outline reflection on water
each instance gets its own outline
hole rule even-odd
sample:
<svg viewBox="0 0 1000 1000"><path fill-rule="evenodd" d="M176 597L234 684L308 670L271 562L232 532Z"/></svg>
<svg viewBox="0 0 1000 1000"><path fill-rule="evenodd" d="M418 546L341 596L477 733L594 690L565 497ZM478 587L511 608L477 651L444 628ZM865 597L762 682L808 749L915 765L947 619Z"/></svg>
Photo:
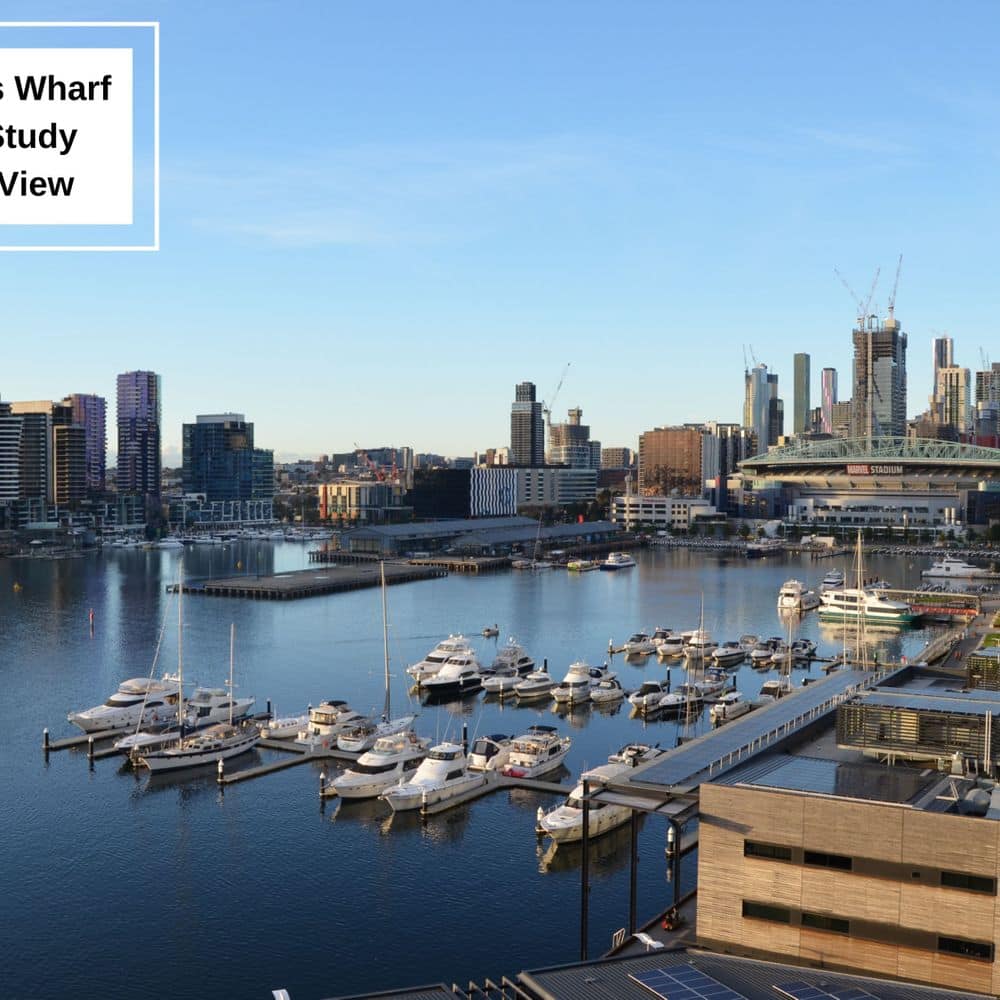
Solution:
<svg viewBox="0 0 1000 1000"><path fill-rule="evenodd" d="M588 845L588 859L593 877L598 878L629 867L631 838L630 825L626 823L591 841ZM545 874L578 870L583 857L583 846L581 842L558 844L545 838L540 838L537 852L539 872ZM640 813L638 820L640 832L646 817Z"/></svg>

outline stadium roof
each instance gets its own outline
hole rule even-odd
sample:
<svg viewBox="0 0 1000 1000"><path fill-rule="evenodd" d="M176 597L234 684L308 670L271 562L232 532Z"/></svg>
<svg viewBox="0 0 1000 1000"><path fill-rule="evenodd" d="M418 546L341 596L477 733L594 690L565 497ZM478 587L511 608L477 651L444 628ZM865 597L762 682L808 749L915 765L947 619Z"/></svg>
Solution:
<svg viewBox="0 0 1000 1000"><path fill-rule="evenodd" d="M873 438L834 438L815 441L802 441L775 448L740 462L741 466L764 470L771 467L867 463L903 463L913 465L938 465L942 466L971 465L1000 472L1000 449L933 439L911 439L896 437Z"/></svg>

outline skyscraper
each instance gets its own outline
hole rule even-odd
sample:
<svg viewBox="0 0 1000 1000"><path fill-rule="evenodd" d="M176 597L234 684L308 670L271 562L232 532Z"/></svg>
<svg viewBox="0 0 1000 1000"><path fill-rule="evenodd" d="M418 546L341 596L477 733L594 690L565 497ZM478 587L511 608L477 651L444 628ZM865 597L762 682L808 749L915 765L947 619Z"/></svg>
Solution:
<svg viewBox="0 0 1000 1000"><path fill-rule="evenodd" d="M63 505L78 502L86 497L86 468L84 428L74 422L72 407L66 402L60 403L44 400L34 401L16 401L11 403L12 414L22 415L21 460L22 498L44 498L47 502Z"/></svg>
<svg viewBox="0 0 1000 1000"><path fill-rule="evenodd" d="M666 495L675 489L686 495L700 495L703 487L702 464L702 438L705 432L699 427L680 427L656 428L639 435L639 493Z"/></svg>
<svg viewBox="0 0 1000 1000"><path fill-rule="evenodd" d="M833 407L838 401L837 370L832 368L823 368L821 374L821 431L825 434L834 434L834 428Z"/></svg>
<svg viewBox="0 0 1000 1000"><path fill-rule="evenodd" d="M515 388L515 399L511 408L511 418L510 457L512 465L531 466L542 466L544 462L544 429L542 403L536 400L536 388L532 382L521 382Z"/></svg>
<svg viewBox="0 0 1000 1000"><path fill-rule="evenodd" d="M246 421L241 413L225 413L214 415L198 415L194 424L183 424L183 489L186 494L203 494L207 501L238 501L254 499L271 499L274 494L273 471L273 453L254 448L254 425Z"/></svg>
<svg viewBox="0 0 1000 1000"><path fill-rule="evenodd" d="M852 334L854 350L853 385L852 436L859 438L886 436L904 437L906 432L906 352L907 338L897 320L890 318L881 323L874 319L862 329L855 328Z"/></svg>
<svg viewBox="0 0 1000 1000"><path fill-rule="evenodd" d="M745 394L743 426L754 433L756 453L766 452L769 442L771 389L766 365L759 364L745 372Z"/></svg>
<svg viewBox="0 0 1000 1000"><path fill-rule="evenodd" d="M134 371L119 374L117 378L117 419L118 441L117 487L120 494L133 494L156 498L160 495L161 461L161 377L152 371Z"/></svg>
<svg viewBox="0 0 1000 1000"><path fill-rule="evenodd" d="M104 398L96 395L75 393L65 398L62 403L71 406L73 423L83 428L85 441L85 466L86 488L89 495L98 496L103 493L106 487L106 402Z"/></svg>
<svg viewBox="0 0 1000 1000"><path fill-rule="evenodd" d="M954 367L953 348L953 338L946 336L932 339L932 361L933 365L932 386L933 398L937 401L938 374L940 369Z"/></svg>
<svg viewBox="0 0 1000 1000"><path fill-rule="evenodd" d="M810 430L809 421L809 413L811 408L810 397L810 355L805 353L795 353L794 358L794 400L793 433L797 435L805 433Z"/></svg>
<svg viewBox="0 0 1000 1000"><path fill-rule="evenodd" d="M942 423L951 425L961 433L968 433L971 429L971 416L972 412L970 386L971 382L969 369L953 366L943 366L938 369L935 387L935 395L938 405Z"/></svg>
<svg viewBox="0 0 1000 1000"><path fill-rule="evenodd" d="M777 444L779 439L784 433L784 404L778 393L778 375L770 372L767 377L768 391L768 446Z"/></svg>

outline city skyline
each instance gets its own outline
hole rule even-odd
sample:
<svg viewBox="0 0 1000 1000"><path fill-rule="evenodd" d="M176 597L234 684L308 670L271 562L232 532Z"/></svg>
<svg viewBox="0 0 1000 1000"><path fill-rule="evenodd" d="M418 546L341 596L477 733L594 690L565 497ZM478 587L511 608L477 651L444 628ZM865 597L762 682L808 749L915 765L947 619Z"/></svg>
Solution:
<svg viewBox="0 0 1000 1000"><path fill-rule="evenodd" d="M285 459L325 453L356 440L392 441L402 412L413 447L461 455L504 440L509 386L530 378L547 401L567 360L573 363L557 405L583 406L600 441L631 446L644 428L701 419L740 420L744 344L790 387L794 352L809 352L815 372L834 366L848 385L854 307L832 270L837 265L855 289L866 290L877 265L884 271L874 297L884 313L896 255L905 253L897 312L910 340L909 417L931 392L930 341L945 329L962 345L956 362L970 366L980 345L988 346L995 308L987 236L999 210L992 197L997 117L989 27L1000 19L995 6L972 3L946 19L931 4L886 4L865 12L867 31L856 32L849 12L774 2L767 17L733 3L718 11L673 5L608 9L562 4L491 11L442 2L417 19L348 5L303 4L294 22L278 7L253 6L236 24L227 12L180 3L163 13L162 251L149 255L23 254L2 288L12 337L0 393L25 400L82 391L112 398L115 372L142 367L164 375L164 461L179 460L181 424L209 408L253 412L259 433ZM10 17L71 17L72 4L12 3ZM371 388L393 383L393 409L366 406ZM656 371L684 376L637 393L636 381ZM134 5L108 0L101 16L135 17ZM878 74L844 73L849 61L880 66ZM448 402L428 400L428 379L442 387ZM887 38L906 59L884 59Z"/></svg>

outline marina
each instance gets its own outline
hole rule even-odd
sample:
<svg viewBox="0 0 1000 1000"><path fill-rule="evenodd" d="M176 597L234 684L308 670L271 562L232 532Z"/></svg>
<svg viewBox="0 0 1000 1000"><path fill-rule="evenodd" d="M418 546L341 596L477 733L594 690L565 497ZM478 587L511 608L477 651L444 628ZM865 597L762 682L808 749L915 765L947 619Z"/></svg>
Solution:
<svg viewBox="0 0 1000 1000"><path fill-rule="evenodd" d="M829 687L819 666L795 665L796 680L813 679L800 693L713 729L707 702L694 717L631 717L628 702L565 704L473 695L428 705L406 688L406 670L449 634L464 633L481 663L491 663L510 634L558 681L578 659L601 664L609 636L664 622L679 632L697 627L705 594L704 628L719 639L786 632L775 611L775 594L790 576L816 587L820 575L805 556L747 561L720 554L659 547L635 553L637 566L625 573L457 574L391 590L389 640L397 712L416 715L415 730L431 740L487 733L524 734L531 725L547 725L573 740L562 769L539 779L497 776L461 800L393 816L381 803L330 799L317 811L318 788L357 757L334 749L311 753L291 740L262 740L251 753L216 766L152 778L115 765L114 758L87 768L88 735L69 733L57 723L74 707L93 703L151 664L157 630L174 596L165 589L176 578L177 552L121 550L106 556L18 565L21 592L0 580L1 607L13 628L6 641L43 650L28 673L2 667L19 712L0 706L15 747L7 775L13 812L0 846L22 861L11 892L24 909L34 906L29 841L44 827L56 841L89 841L98 828L109 850L133 867L147 830L168 830L183 841L185 876L221 889L198 901L176 891L167 877L160 905L168 922L183 910L205 927L246 905L266 887L257 871L308 897L317 860L333 851L355 857L358 892L380 893L387 877L407 890L381 907L378 920L434 919L444 905L471 920L477 899L464 888L473 880L503 881L517 901L558 930L507 955L481 941L428 957L416 940L404 943L377 976L353 967L355 933L369 933L355 906L327 906L326 917L338 936L330 956L344 973L315 968L307 943L314 910L285 912L280 923L258 910L253 941L281 941L279 948L248 945L248 967L215 979L211 944L191 934L185 944L204 981L178 993L192 999L210 987L256 996L261 982L282 983L294 995L318 997L414 981L415 968L440 978L471 977L577 957L580 927L564 914L579 904L580 847L567 844L552 853L535 841L536 813L567 794L579 774L628 742L659 743L676 762L647 787L634 780L628 790L604 791L660 807L639 821L636 911L641 924L662 910L674 893L663 866L668 817L691 815L698 754L716 774L721 760L753 742L746 733L797 730L849 677L834 669ZM185 668L198 683L216 679L228 657L226 626L231 616L239 629L240 695L266 694L288 709L335 697L368 714L384 701L381 615L377 594L365 589L313 601L232 601L221 627L215 602L185 601ZM605 952L629 910L629 824L588 847L591 894L588 937L592 954ZM133 898L148 877L123 873L121 884L59 866L60 876L123 915L111 920L111 936L124 933ZM702 677L703 665L648 656L614 658L611 666L627 691L671 673L674 686ZM237 561L253 566L254 542L184 552L186 574L225 580ZM69 947L55 962L54 982L69 983L85 948L96 969L121 969L94 934L77 940L57 914ZM882 662L915 657L937 633L919 628L877 637ZM845 633L807 614L795 623L795 636L815 640L822 660L841 655ZM273 576L299 570L307 557L300 545L273 545ZM903 588L919 586L919 570L892 559L871 568ZM763 679L746 661L728 670L738 690L753 698ZM691 888L696 851L688 853L675 876L684 892ZM111 998L131 996L128 986L102 974L99 985ZM159 872L176 862L169 852L143 863ZM98 734L94 760L121 734ZM170 665L176 656L168 629L160 662ZM17 929L17 947L30 957L38 947ZM134 595L127 618L116 604L123 589ZM483 623L496 621L502 639L480 636ZM50 728L49 754L39 753L39 733ZM51 616L53 594L65 593L60 614ZM85 618L94 606L98 627L91 636ZM437 882L419 874L426 865L441 873ZM281 847L290 836L300 845L292 856Z"/></svg>

